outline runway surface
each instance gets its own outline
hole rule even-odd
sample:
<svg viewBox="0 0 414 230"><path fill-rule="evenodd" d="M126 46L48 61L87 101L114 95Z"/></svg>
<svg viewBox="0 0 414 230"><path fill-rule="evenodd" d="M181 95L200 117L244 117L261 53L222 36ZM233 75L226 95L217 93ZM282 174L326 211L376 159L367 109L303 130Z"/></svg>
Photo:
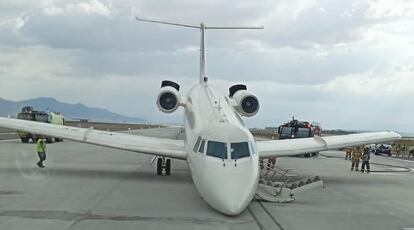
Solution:
<svg viewBox="0 0 414 230"><path fill-rule="evenodd" d="M37 158L34 144L23 144L15 141L0 141L0 230L68 229L72 230L89 229L181 229L354 229L395 229L414 228L414 173L390 166L374 165L375 169L389 172L365 174L350 171L350 162L338 157L342 157L342 153L337 151L326 152L318 158L278 158L278 165L282 167L294 168L296 173L312 176L317 175L321 176L325 183L325 190L317 189L298 195L293 203L282 204L254 202L238 217L227 217L213 210L205 203L197 192L192 182L186 163L181 161L173 161L171 176L155 176L155 166L150 165L151 156L65 141L61 143L49 144L45 169L38 169L35 165ZM371 161L389 165L398 165L413 169L414 162L373 156Z"/></svg>

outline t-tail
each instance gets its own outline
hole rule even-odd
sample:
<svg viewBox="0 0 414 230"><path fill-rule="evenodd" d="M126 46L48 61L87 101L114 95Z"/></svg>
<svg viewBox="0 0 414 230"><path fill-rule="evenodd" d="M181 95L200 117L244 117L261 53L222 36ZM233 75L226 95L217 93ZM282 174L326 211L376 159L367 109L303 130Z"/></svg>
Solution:
<svg viewBox="0 0 414 230"><path fill-rule="evenodd" d="M208 26L203 23L203 22L199 25L180 23L168 21L164 21L147 19L136 17L136 20L141 21L158 23L163 24L179 26L199 29L201 34L200 41L200 55L199 78L199 83L207 82L208 78L206 74L206 34L205 36L206 30L214 29L217 30L223 30L246 29L264 29L264 27L262 26Z"/></svg>

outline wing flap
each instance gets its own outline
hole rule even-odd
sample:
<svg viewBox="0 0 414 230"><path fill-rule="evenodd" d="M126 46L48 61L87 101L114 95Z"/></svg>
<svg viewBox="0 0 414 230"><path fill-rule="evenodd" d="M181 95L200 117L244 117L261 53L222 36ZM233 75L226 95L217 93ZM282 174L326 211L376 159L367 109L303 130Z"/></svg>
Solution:
<svg viewBox="0 0 414 230"><path fill-rule="evenodd" d="M390 131L385 132L376 132L335 136L321 137L317 136L309 138L278 140L260 141L256 143L261 158L265 158L285 156L292 156L307 153L329 150L345 148L345 147L384 142L396 140L401 138L400 134Z"/></svg>
<svg viewBox="0 0 414 230"><path fill-rule="evenodd" d="M21 120L17 119L5 118L0 117L0 126L18 130L26 131L32 133L62 138L84 143L92 144L124 150L148 154L168 157L178 159L186 159L187 155L185 151L184 142L183 140L175 140L163 138L150 137L121 133L112 132L90 129L79 128L73 127L56 125L45 123Z"/></svg>

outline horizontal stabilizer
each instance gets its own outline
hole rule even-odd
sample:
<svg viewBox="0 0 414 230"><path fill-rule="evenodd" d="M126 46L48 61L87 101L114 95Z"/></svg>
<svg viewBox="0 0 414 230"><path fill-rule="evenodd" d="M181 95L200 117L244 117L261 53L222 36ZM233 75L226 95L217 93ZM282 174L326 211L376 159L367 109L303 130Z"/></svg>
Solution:
<svg viewBox="0 0 414 230"><path fill-rule="evenodd" d="M138 17L136 17L136 20L140 21L157 23L169 25L172 25L185 27L196 28L200 29L203 27L200 25L204 23L202 23L199 25L191 24L176 22L160 20L149 19ZM264 27L262 26L204 26L204 29L215 29L224 30L231 29L229 30L236 29L264 29Z"/></svg>

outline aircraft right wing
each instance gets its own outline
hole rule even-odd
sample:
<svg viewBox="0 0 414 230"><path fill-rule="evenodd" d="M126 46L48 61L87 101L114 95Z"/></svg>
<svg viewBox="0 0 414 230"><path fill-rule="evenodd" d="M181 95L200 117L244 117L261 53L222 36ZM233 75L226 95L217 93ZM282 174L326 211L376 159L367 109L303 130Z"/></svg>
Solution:
<svg viewBox="0 0 414 230"><path fill-rule="evenodd" d="M0 117L0 126L12 129L25 131L37 134L62 138L84 143L92 144L107 147L129 151L155 155L184 160L187 158L187 154L185 150L184 140L177 140L162 138L142 136L123 133L112 132L97 130L50 124L46 123L7 118Z"/></svg>
<svg viewBox="0 0 414 230"><path fill-rule="evenodd" d="M333 150L347 147L367 144L378 143L396 140L401 138L400 134L390 131L386 132L376 132L356 134L343 135L322 137L316 136L308 138L277 140L269 140L256 142L260 158L265 158L289 156L328 150Z"/></svg>

